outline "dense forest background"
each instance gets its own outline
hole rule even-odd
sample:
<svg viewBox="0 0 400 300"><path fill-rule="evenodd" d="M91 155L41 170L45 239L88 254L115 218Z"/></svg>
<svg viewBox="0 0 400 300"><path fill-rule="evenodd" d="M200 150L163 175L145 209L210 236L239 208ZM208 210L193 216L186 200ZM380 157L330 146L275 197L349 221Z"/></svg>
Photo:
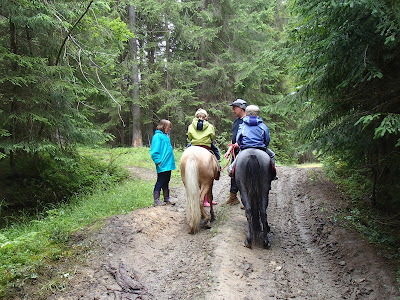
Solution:
<svg viewBox="0 0 400 300"><path fill-rule="evenodd" d="M0 212L8 207L60 201L101 179L111 168L82 158L76 149L83 146L134 147L149 146L156 125L162 117L172 121L171 141L176 148L186 146L186 130L197 108L202 107L209 112L209 119L217 128L217 143L223 152L230 141L233 117L229 104L238 97L260 106L263 118L271 132L271 149L276 152L278 164L322 160L341 176L353 180L362 194L366 204L393 214L400 211L399 187L400 171L400 5L397 0L234 0L190 0L102 1L0 0L0 164L1 172L0 195Z"/></svg>

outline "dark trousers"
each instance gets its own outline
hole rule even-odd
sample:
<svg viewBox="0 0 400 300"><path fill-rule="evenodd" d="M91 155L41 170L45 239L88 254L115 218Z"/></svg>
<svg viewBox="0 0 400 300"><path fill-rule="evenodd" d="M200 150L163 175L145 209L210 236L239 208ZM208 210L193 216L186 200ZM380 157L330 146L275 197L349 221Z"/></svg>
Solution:
<svg viewBox="0 0 400 300"><path fill-rule="evenodd" d="M237 194L238 192L238 188L235 180L234 177L231 177L231 181L230 192L233 193ZM232 150L235 151L235 159L238 154L240 152L236 149ZM232 156L231 164L232 163L234 162L234 157Z"/></svg>
<svg viewBox="0 0 400 300"><path fill-rule="evenodd" d="M218 161L220 161L220 155L218 147L213 143L211 143L211 149L215 155Z"/></svg>
<svg viewBox="0 0 400 300"><path fill-rule="evenodd" d="M171 176L171 171L164 171L166 172L161 172L157 174L157 181L154 188L154 191L168 190L169 188L169 184Z"/></svg>
<svg viewBox="0 0 400 300"><path fill-rule="evenodd" d="M233 193L237 194L238 190L238 188L235 180L232 176L231 179L231 183L230 192Z"/></svg>

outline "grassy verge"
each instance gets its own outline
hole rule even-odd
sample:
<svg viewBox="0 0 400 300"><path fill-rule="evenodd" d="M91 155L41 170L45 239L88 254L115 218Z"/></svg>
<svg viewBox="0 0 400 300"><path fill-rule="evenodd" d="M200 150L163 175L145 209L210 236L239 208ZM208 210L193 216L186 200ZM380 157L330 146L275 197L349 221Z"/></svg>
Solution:
<svg viewBox="0 0 400 300"><path fill-rule="evenodd" d="M350 200L350 205L347 210L342 212L338 218L345 222L343 223L361 233L370 243L375 245L380 249L380 253L397 265L397 280L400 284L400 221L398 213L389 212L380 210L373 206L369 196L368 195L371 190L371 182L359 172L347 169L328 161L324 166L324 171L330 179L338 185L346 198Z"/></svg>
<svg viewBox="0 0 400 300"><path fill-rule="evenodd" d="M138 148L80 148L79 151L82 155L94 157L109 164L115 163L122 167L133 166L147 168L150 170L155 170L154 165L152 161L149 153L150 149L147 147L140 147ZM180 154L176 153L175 156Z"/></svg>
<svg viewBox="0 0 400 300"><path fill-rule="evenodd" d="M398 216L392 214L378 209L373 206L368 196L368 192L370 189L370 183L362 176L355 172L351 172L339 173L329 165L325 165L324 171L332 181L339 185L345 196L350 199L351 207L344 213L343 218L365 236L372 243L383 247L392 251L395 257L400 259L400 234L399 232L400 224Z"/></svg>
<svg viewBox="0 0 400 300"><path fill-rule="evenodd" d="M0 298L10 298L23 289L24 285L42 282L42 278L47 276L49 267L66 258L77 256L81 249L71 247L69 241L74 234L85 228L90 227L95 223L100 224L102 220L112 215L128 213L135 209L152 205L152 194L154 183L134 179L133 181L97 186L92 192L74 196L68 202L38 214L36 218L16 223L0 230ZM149 169L149 172L156 172L150 157L148 148L124 148L122 149L82 149L82 154L94 156L101 160L112 161L121 166L135 166ZM176 152L176 160L179 161L180 153ZM173 177L179 176L176 170Z"/></svg>

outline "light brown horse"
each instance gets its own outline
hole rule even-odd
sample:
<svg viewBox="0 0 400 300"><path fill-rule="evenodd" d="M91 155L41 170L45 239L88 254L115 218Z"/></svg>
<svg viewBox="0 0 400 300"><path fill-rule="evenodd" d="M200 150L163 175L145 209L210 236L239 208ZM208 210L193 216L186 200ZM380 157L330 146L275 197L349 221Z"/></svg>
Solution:
<svg viewBox="0 0 400 300"><path fill-rule="evenodd" d="M214 221L215 217L212 201L213 199L212 190L214 179L219 179L219 164L215 156L211 152L204 148L199 146L189 146L184 152L181 158L180 167L182 180L186 190L186 216L189 227L189 233L196 233L199 229L200 218L204 219L204 228L211 228L210 221ZM210 206L210 218L204 208L204 199L206 195Z"/></svg>

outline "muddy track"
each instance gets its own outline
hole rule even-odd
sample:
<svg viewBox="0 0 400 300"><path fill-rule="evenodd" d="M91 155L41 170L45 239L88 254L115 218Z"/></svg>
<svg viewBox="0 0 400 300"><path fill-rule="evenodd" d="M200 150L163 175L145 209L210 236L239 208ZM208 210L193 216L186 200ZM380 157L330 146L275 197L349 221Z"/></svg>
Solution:
<svg viewBox="0 0 400 300"><path fill-rule="evenodd" d="M106 225L91 241L99 250L92 253L84 265L78 266L69 286L64 291L54 293L49 299L293 299L398 299L399 295L394 268L370 245L353 232L344 229L335 217L338 210L345 204L335 186L325 179L318 169L303 169L281 166L278 170L279 180L273 183L268 210L268 220L272 230L270 237L272 247L268 251L257 246L250 249L243 247L247 223L240 205L225 207L220 205L229 195L229 177L225 174L215 184L213 191L214 197L219 203L216 207L217 219L210 230L202 230L194 235L189 235L185 218L183 185L179 185L171 191L177 202L177 206L150 207L133 212L128 215L115 216L109 219Z"/></svg>

